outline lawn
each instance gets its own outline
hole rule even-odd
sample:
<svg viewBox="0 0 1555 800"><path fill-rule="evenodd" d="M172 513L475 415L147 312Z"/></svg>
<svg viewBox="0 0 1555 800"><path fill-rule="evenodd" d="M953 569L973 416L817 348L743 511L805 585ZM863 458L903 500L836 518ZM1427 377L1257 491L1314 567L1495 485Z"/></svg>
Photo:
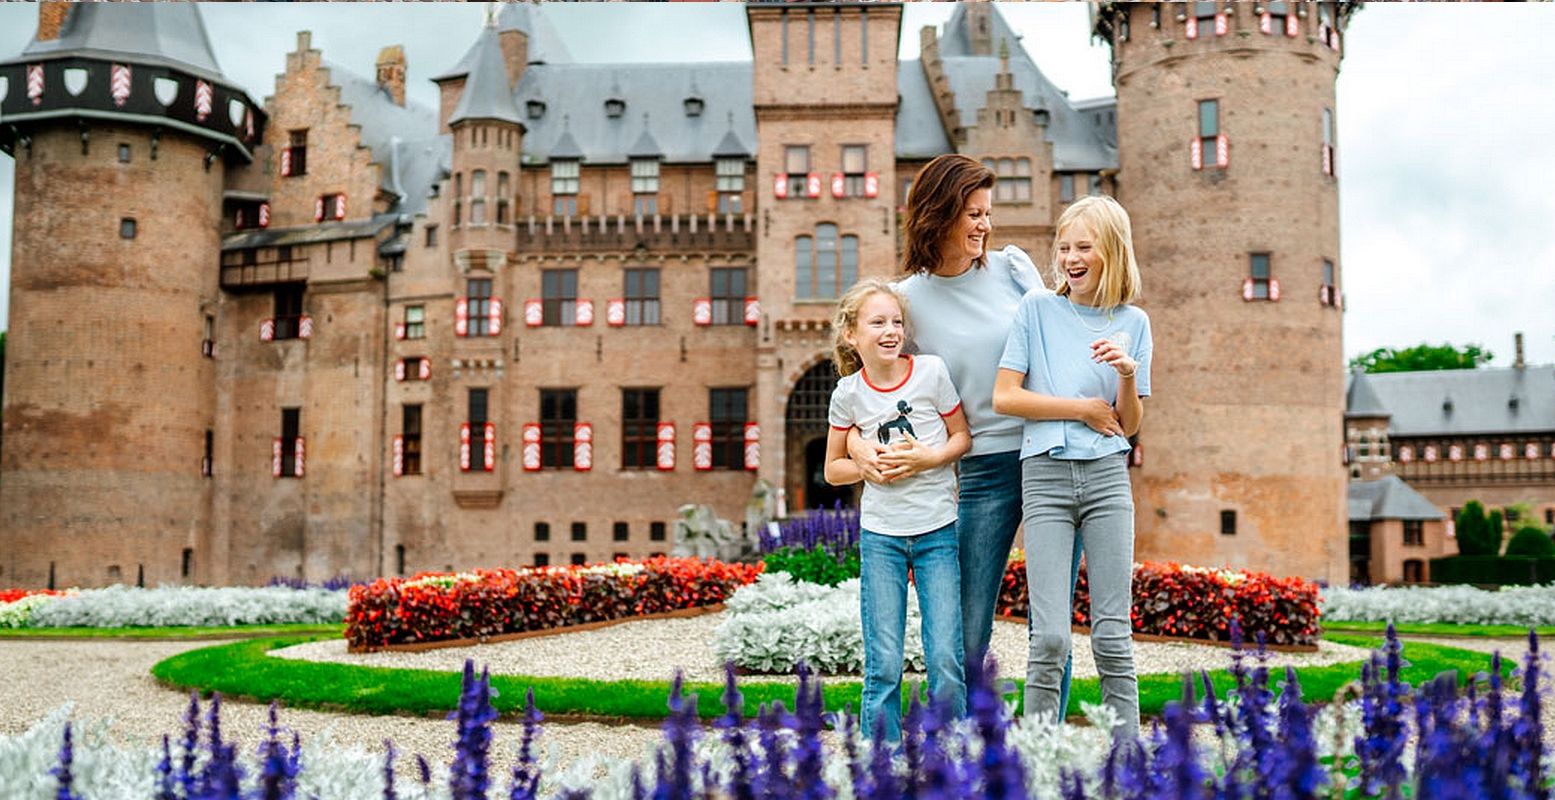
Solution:
<svg viewBox="0 0 1555 800"><path fill-rule="evenodd" d="M1470 637L1475 638L1515 638L1526 637L1529 628L1513 625L1488 625L1453 623L1395 623L1395 630L1401 635ZM1325 632L1361 632L1382 634L1389 623L1369 621L1333 621L1323 620L1322 627ZM1555 636L1555 626L1542 626L1534 629L1541 639Z"/></svg>
<svg viewBox="0 0 1555 800"><path fill-rule="evenodd" d="M454 672L367 667L266 657L266 651L324 637L311 636L257 639L202 648L171 657L155 665L151 673L165 685L260 702L278 701L291 708L313 708L370 714L442 715L455 707L459 692L459 676ZM491 684L500 692L493 702L504 714L522 707L527 689L533 689L539 709L550 717L655 720L665 717L670 681L609 681L565 678L494 675ZM1460 649L1405 641L1403 680L1417 685L1443 672L1456 672L1460 678L1488 669L1489 656ZM1360 661L1298 670L1304 698L1321 702L1333 697L1341 688L1359 679ZM1167 703L1181 697L1182 679L1174 675L1147 675L1140 678L1141 713L1157 715ZM792 709L795 691L791 683L751 679L740 682L748 714L764 703L780 700ZM825 703L827 710L857 709L862 684L854 678L825 679ZM685 691L697 697L698 709L706 717L721 713L721 684L689 684ZM1069 714L1079 713L1079 702L1100 702L1098 679L1075 680ZM1381 646L1381 638L1338 634L1326 637L1340 643L1372 648ZM1226 670L1209 673L1219 696L1234 683ZM1015 681L1015 700L1020 701L1021 681ZM1283 669L1271 681L1283 681Z"/></svg>

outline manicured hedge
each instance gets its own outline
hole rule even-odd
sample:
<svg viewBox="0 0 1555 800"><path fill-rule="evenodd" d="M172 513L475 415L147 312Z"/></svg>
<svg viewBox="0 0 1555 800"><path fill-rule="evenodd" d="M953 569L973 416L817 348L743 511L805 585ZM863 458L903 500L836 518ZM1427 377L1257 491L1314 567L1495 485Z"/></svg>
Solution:
<svg viewBox="0 0 1555 800"><path fill-rule="evenodd" d="M393 644L472 638L543 629L719 604L738 588L755 580L761 565L729 564L711 560L660 557L644 561L580 567L481 570L465 573L423 573L408 579L390 578L351 588L345 636L353 650L369 650Z"/></svg>
<svg viewBox="0 0 1555 800"><path fill-rule="evenodd" d="M1299 578L1276 578L1264 573L1194 567L1169 562L1134 564L1132 626L1136 633L1221 641L1229 639L1230 621L1236 619L1250 642L1261 632L1270 645L1315 645L1320 634L1317 585ZM1009 563L998 604L998 613L1013 616L1028 615L1025 562L1019 558ZM1082 568L1073 601L1073 624L1083 626L1090 625L1090 604L1086 574Z"/></svg>
<svg viewBox="0 0 1555 800"><path fill-rule="evenodd" d="M1438 584L1529 585L1535 585L1555 582L1555 558L1540 558L1521 556L1459 556L1430 559L1430 582Z"/></svg>

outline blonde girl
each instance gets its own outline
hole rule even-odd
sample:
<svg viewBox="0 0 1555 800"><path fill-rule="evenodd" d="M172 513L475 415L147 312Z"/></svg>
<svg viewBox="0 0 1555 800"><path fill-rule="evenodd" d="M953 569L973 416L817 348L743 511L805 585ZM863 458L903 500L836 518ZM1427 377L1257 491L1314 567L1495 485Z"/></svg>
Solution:
<svg viewBox="0 0 1555 800"><path fill-rule="evenodd" d="M1147 314L1130 303L1139 295L1141 282L1131 242L1131 226L1125 210L1110 197L1090 196L1073 203L1059 218L1053 262L1057 286L1053 293L1028 293L1019 305L995 382L994 407L1000 413L1023 418L1021 469L1025 538L1027 565L1031 618L1025 702L1026 714L1057 714L1060 682L1070 647L1071 594L1065 590L1074 546L1083 547L1091 596L1091 647L1100 676L1103 701L1123 719L1118 736L1137 736L1139 712L1130 620L1135 511L1125 459L1143 418L1143 398L1150 394L1151 332ZM1098 420L1089 412L1098 398L1111 405L1117 416Z"/></svg>
<svg viewBox="0 0 1555 800"><path fill-rule="evenodd" d="M865 677L861 713L864 730L894 741L901 739L901 687L909 569L917 587L930 695L946 699L958 716L965 713L964 651L961 621L955 477L951 465L971 447L971 438L961 405L944 363L936 356L903 354L907 338L906 302L887 282L866 278L841 297L833 322L836 367L842 377L831 397L825 473L828 484L847 485L862 481L863 470L847 454L849 430L882 444L914 466L915 475L887 484L865 482L861 499L861 611L865 656Z"/></svg>

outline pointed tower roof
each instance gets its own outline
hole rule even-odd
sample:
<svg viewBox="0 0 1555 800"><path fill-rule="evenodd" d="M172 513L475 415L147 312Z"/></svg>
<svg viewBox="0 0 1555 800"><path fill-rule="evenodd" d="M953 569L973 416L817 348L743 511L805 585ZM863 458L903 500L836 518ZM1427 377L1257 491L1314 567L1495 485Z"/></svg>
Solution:
<svg viewBox="0 0 1555 800"><path fill-rule="evenodd" d="M728 114L728 129L722 138L715 147L712 153L713 158L746 157L751 155L750 151L741 141L735 131L734 126L733 111Z"/></svg>
<svg viewBox="0 0 1555 800"><path fill-rule="evenodd" d="M496 32L517 31L525 34L528 39L527 54L527 64L554 64L571 63L573 59L556 30L539 5L527 2L503 2L496 18ZM479 41L452 67L431 79L435 81L463 77L469 74L474 67L478 57Z"/></svg>
<svg viewBox="0 0 1555 800"><path fill-rule="evenodd" d="M523 125L523 119L513 99L512 89L507 82L506 68L495 27L489 26L483 29L472 51L475 58L456 107L449 119L450 124L469 119L492 119Z"/></svg>
<svg viewBox="0 0 1555 800"><path fill-rule="evenodd" d="M580 160L584 158L584 153L570 130L570 120L564 117L563 130L556 143L551 149L550 158L554 160Z"/></svg>
<svg viewBox="0 0 1555 800"><path fill-rule="evenodd" d="M658 158L663 156L663 149L652 135L649 129L649 117L646 111L643 115L643 131L628 150L627 154L629 158Z"/></svg>
<svg viewBox="0 0 1555 800"><path fill-rule="evenodd" d="M1346 418L1391 417L1391 413L1381 401L1365 371L1358 369L1352 372L1349 386L1346 396Z"/></svg>
<svg viewBox="0 0 1555 800"><path fill-rule="evenodd" d="M222 73L214 54L196 3L77 3L70 5L58 38L46 41L32 40L19 57L6 63L70 57L122 60L130 63L173 67L201 77L233 85Z"/></svg>

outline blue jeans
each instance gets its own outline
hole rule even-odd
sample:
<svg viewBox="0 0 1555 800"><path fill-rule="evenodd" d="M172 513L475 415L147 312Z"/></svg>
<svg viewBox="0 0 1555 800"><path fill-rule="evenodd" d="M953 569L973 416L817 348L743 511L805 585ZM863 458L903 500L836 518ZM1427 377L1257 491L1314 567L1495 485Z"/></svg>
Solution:
<svg viewBox="0 0 1555 800"><path fill-rule="evenodd" d="M959 468L959 517L957 522L960 550L962 621L965 653L975 657L986 654L991 636L991 626L1013 539L1022 518L1021 465L1018 451L962 457ZM1067 708L1072 670L1071 658L1065 661L1061 682L1060 708ZM1069 591L1072 598L1082 550L1074 547L1070 567ZM1027 550L1027 559L1043 557L1043 553Z"/></svg>
<svg viewBox="0 0 1555 800"><path fill-rule="evenodd" d="M906 621L908 570L912 569L922 617L922 633L930 696L947 699L955 716L965 716L966 693L961 622L958 605L960 583L955 524L916 536L890 536L865 530L861 532L861 609L865 663L861 716L862 731L872 735L879 720L887 741L901 740L901 689Z"/></svg>

